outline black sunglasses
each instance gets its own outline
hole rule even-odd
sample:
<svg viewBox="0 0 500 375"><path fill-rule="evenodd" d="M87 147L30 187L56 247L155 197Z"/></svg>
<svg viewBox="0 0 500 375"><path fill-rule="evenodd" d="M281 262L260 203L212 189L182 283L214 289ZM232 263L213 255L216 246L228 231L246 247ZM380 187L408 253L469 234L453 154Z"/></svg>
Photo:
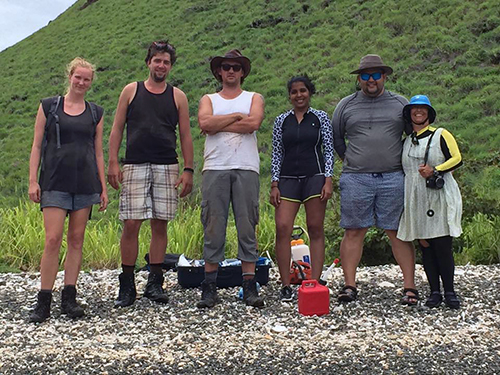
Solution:
<svg viewBox="0 0 500 375"><path fill-rule="evenodd" d="M242 68L242 66L240 65L234 65L226 64L222 64L221 67L224 71L230 71L231 67L232 68L234 72L239 72Z"/></svg>
<svg viewBox="0 0 500 375"><path fill-rule="evenodd" d="M168 43L162 42L155 42L157 41L153 42L153 45L157 48L161 49L167 47L168 45Z"/></svg>

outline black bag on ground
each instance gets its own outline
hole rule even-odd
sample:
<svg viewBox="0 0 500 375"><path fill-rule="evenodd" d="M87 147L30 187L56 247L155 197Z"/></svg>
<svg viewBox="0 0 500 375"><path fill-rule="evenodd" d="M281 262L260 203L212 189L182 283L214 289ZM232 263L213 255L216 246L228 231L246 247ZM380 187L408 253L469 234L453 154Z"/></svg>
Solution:
<svg viewBox="0 0 500 375"><path fill-rule="evenodd" d="M162 265L162 269L166 270L167 271L173 269L171 270L177 271L176 266L180 256L180 254L172 254L166 253ZM146 266L142 269L149 270L149 264L150 266L149 257L149 253L145 253Z"/></svg>

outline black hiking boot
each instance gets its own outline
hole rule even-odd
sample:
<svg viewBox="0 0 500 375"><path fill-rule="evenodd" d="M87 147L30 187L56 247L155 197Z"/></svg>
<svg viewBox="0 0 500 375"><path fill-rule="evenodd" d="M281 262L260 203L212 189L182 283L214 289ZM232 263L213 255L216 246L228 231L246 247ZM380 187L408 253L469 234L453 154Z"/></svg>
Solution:
<svg viewBox="0 0 500 375"><path fill-rule="evenodd" d="M40 323L45 321L50 315L50 310L52 298L52 291L39 291L37 298L37 303L33 311L30 316L30 322L36 322Z"/></svg>
<svg viewBox="0 0 500 375"><path fill-rule="evenodd" d="M164 278L162 274L150 273L149 275L147 284L144 293L144 297L145 297L155 302L162 303L168 303L169 298L166 292L163 287Z"/></svg>
<svg viewBox="0 0 500 375"><path fill-rule="evenodd" d="M136 297L135 278L134 274L129 274L121 273L119 276L119 281L120 285L118 298L115 302L114 307L124 307L132 305L135 301Z"/></svg>
<svg viewBox="0 0 500 375"><path fill-rule="evenodd" d="M259 297L256 284L255 278L251 279L244 279L242 284L243 288L243 300L246 305L260 308L264 307L264 301L263 297Z"/></svg>
<svg viewBox="0 0 500 375"><path fill-rule="evenodd" d="M66 285L63 289L61 295L61 314L66 314L69 318L73 319L81 317L84 315L84 309L77 303L76 298L76 287L73 285Z"/></svg>
<svg viewBox="0 0 500 375"><path fill-rule="evenodd" d="M199 308L210 308L214 307L217 302L218 302L217 287L215 282L210 283L206 283L204 280L201 285L202 291L201 300L195 305Z"/></svg>

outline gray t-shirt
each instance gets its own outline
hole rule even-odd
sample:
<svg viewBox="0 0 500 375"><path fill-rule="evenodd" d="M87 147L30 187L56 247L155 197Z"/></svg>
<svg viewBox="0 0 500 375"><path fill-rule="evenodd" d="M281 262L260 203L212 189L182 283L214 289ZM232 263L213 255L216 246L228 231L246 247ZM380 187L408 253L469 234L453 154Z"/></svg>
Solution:
<svg viewBox="0 0 500 375"><path fill-rule="evenodd" d="M385 90L383 94L375 98L371 98L359 91L342 99L335 109L332 120L335 150L343 161L343 172L350 173L387 173L401 170L402 136L406 129L407 134L412 131L406 126L402 116L403 107L408 103L407 99L389 91ZM348 142L346 147L346 138Z"/></svg>

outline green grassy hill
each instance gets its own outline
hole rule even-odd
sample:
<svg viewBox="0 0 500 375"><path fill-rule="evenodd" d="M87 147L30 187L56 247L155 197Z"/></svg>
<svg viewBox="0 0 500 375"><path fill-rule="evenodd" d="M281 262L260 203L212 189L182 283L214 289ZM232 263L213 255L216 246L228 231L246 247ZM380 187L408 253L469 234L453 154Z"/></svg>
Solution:
<svg viewBox="0 0 500 375"><path fill-rule="evenodd" d="M420 92L429 95L438 113L439 125L448 128L456 135L465 154L465 167L459 175L478 199L498 202L500 181L499 160L500 133L496 125L499 120L500 4L496 1L427 1L414 3L384 0L364 1L205 1L154 1L97 0L86 7L87 1L81 0L49 25L20 43L0 53L2 72L0 79L0 154L2 159L0 189L1 198L11 203L26 192L28 162L34 117L39 98L64 92L64 65L78 54L98 65L98 76L88 97L106 108L106 134L110 130L113 114L121 88L130 81L145 79L147 72L143 60L147 47L152 39L167 38L177 47L178 60L169 80L187 93L190 103L191 123L196 144L197 167L201 166L203 139L197 132L196 114L198 101L203 94L216 90L217 86L208 69L209 58L236 46L253 60L252 73L245 84L246 89L261 92L266 98L267 114L259 139L262 156L262 174L268 176L272 119L288 106L285 88L286 79L304 71L314 78L319 90L312 105L331 113L340 99L354 90L354 77L348 74L358 63L361 55L378 52L394 70L387 87L408 97Z"/></svg>
<svg viewBox="0 0 500 375"><path fill-rule="evenodd" d="M267 98L266 118L259 135L263 176L268 176L273 117L288 107L285 84L290 76L304 72L314 78L318 91L312 105L331 114L340 98L354 91L354 77L348 74L366 53L379 53L395 70L386 87L409 97L420 92L429 95L438 113L439 125L450 129L457 137L465 155L465 166L459 174L467 192L473 196L476 207L498 212L500 193L499 147L500 75L500 4L496 1L465 1L459 0L411 2L384 0L243 1L182 1L80 0L57 19L30 37L1 53L0 100L0 197L5 204L11 205L26 193L28 163L34 118L40 98L64 92L64 65L77 55L87 58L98 66L98 76L88 97L106 108L106 134L109 130L120 91L129 81L145 79L147 72L143 61L147 46L153 39L168 38L177 47L178 59L169 79L188 94L195 146L197 167L201 167L203 140L197 129L196 117L198 101L203 94L216 90L217 86L209 71L208 64L211 57L234 47L240 48L253 62L252 73L245 83L245 89L259 91Z"/></svg>
<svg viewBox="0 0 500 375"><path fill-rule="evenodd" d="M266 118L259 135L263 181L268 181L272 123L275 116L288 107L285 85L288 78L299 73L308 73L314 80L318 89L312 105L331 114L340 99L354 90L354 77L347 73L356 67L361 56L367 53L378 53L395 70L386 87L408 97L418 93L429 95L438 113L438 124L447 128L455 134L464 153L466 165L457 174L467 195L472 198L466 202L466 212L482 211L498 213L500 197L500 133L498 129L500 105L500 4L497 0L483 1L446 0L413 2L384 0L313 0L305 1L283 0L181 1L81 0L46 27L14 46L0 53L0 158L0 198L7 207L16 204L18 197L26 195L28 163L35 112L40 98L65 92L64 65L76 56L83 56L98 65L98 76L87 98L106 108L105 130L107 139L120 91L130 81L146 79L147 71L143 61L147 47L152 40L168 38L177 48L178 58L169 80L186 92L190 103L191 124L195 141L196 167L201 168L203 140L198 131L196 118L198 102L202 95L218 88L210 73L208 62L212 57L236 46L252 59L253 69L243 87L262 93L266 99Z"/></svg>

